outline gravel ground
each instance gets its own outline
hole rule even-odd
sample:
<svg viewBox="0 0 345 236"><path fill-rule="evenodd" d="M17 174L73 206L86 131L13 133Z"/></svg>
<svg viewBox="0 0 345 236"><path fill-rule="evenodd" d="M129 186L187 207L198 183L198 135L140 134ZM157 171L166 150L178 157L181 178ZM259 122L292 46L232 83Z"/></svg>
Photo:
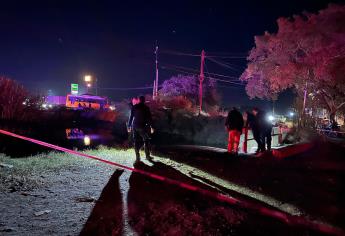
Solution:
<svg viewBox="0 0 345 236"><path fill-rule="evenodd" d="M10 158L0 154L0 235L137 235L272 235L320 235L307 229L291 227L275 220L249 211L215 201L209 198L138 174L120 170L106 164L83 158L55 152L23 158ZM223 176L227 176L229 170L244 164L249 167L251 162L253 169L264 166L258 165L255 160L248 159L244 163L239 159L231 159L231 165L222 163L230 158L222 156L215 159L211 156L205 159L199 155L188 155L188 164L185 158L188 153L184 150L174 158L170 155L171 159L156 155L153 162L144 161L135 163L133 151L118 150L101 147L98 149L85 152L128 166L133 167L164 176L207 189L222 191L238 197L261 202L266 205L270 202L272 207L277 207L275 202L270 198L266 201L258 192L248 189L249 184L245 185L224 182ZM209 169L211 162L219 173L210 174L202 170ZM287 207L283 209L294 214L295 210ZM201 166L192 164L195 162L201 164ZM257 197L253 198L253 192ZM255 190L254 186L250 187Z"/></svg>
<svg viewBox="0 0 345 236"><path fill-rule="evenodd" d="M78 235L89 216L102 190L116 169L111 166L81 158L68 155L54 153L50 153L46 155L42 154L34 157L15 159L10 159L1 155L0 160L6 166L0 167L0 235ZM123 151L117 155L129 156L127 152Z"/></svg>

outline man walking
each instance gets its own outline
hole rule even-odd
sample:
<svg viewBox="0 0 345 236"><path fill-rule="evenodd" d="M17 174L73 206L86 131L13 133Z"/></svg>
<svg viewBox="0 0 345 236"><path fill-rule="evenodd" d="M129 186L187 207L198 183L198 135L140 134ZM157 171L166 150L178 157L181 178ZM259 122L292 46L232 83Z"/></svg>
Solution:
<svg viewBox="0 0 345 236"><path fill-rule="evenodd" d="M152 125L152 120L151 113L149 107L145 105L145 97L140 95L139 99L139 103L134 105L131 110L130 117L128 123L128 131L132 131L133 135L136 158L138 162L140 159L140 148L142 147L142 143L144 143L145 154L147 159L149 160L153 159L150 156L150 135L153 130L151 127Z"/></svg>
<svg viewBox="0 0 345 236"><path fill-rule="evenodd" d="M231 153L237 155L240 141L240 135L241 135L244 123L242 115L234 106L233 108L228 114L225 124L226 128L229 133L228 142L228 153Z"/></svg>

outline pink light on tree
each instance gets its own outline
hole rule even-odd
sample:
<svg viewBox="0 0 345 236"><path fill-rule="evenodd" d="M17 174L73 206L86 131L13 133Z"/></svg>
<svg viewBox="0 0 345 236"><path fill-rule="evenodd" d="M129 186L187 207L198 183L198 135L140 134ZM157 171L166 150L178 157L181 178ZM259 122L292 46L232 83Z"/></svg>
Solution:
<svg viewBox="0 0 345 236"><path fill-rule="evenodd" d="M159 91L159 95L163 98L175 97L182 96L186 98L192 102L194 106L198 105L199 87L199 78L195 76L183 75L177 75L179 76L174 76L167 80L163 81L162 87ZM216 83L214 80L206 78L203 83L203 96L204 102L206 107L213 106L219 104L219 100L220 98L217 92L216 87Z"/></svg>
<svg viewBox="0 0 345 236"><path fill-rule="evenodd" d="M256 97L272 99L276 98L278 93L288 88L294 88L301 97L306 92L318 101L320 106L327 109L333 119L336 112L345 105L345 6L331 4L325 9L320 11L316 14L304 13L301 15L296 15L291 18L279 18L277 22L278 24L278 32L271 34L267 32L261 36L255 36L255 46L250 52L247 68L240 79L247 82L246 90L248 95L252 98Z"/></svg>

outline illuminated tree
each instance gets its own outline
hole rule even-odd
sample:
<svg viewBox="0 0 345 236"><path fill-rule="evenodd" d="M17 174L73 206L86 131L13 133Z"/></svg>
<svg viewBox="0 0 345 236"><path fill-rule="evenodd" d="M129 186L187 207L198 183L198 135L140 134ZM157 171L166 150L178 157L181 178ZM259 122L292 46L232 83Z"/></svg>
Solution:
<svg viewBox="0 0 345 236"><path fill-rule="evenodd" d="M248 95L252 98L256 97L261 98L275 99L278 93L288 88L294 88L299 96L303 96L305 92L316 100L320 102L320 106L325 108L329 111L332 121L336 112L345 105L345 6L335 5L330 4L326 9L322 10L317 14L305 13L299 16L293 16L293 18L282 18L278 19L278 32L273 34L267 32L262 36L255 36L255 46L250 52L248 58L249 62L247 67L240 79L247 82L246 90Z"/></svg>
<svg viewBox="0 0 345 236"><path fill-rule="evenodd" d="M199 78L195 76L180 75L174 76L169 79L164 81L162 87L159 91L160 96L164 98L183 96L184 97L191 101L194 105L198 105L199 89ZM217 105L219 101L219 96L216 89L216 82L211 79L205 79L203 83L203 98L206 105L211 106Z"/></svg>
<svg viewBox="0 0 345 236"><path fill-rule="evenodd" d="M27 95L27 93L25 89L19 84L15 81L7 78L5 77L0 77L0 92L1 90L0 97L0 118L5 119L12 119L16 116L22 115L24 108L23 102L24 102Z"/></svg>

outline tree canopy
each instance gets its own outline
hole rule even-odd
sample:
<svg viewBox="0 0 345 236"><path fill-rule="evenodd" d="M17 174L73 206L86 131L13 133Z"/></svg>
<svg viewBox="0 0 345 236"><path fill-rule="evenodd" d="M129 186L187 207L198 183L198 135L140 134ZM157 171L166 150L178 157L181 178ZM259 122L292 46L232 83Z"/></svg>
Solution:
<svg viewBox="0 0 345 236"><path fill-rule="evenodd" d="M199 89L199 78L195 76L183 75L172 76L170 79L163 81L162 87L159 91L159 94L164 97L173 97L182 96L186 98L191 101L194 105L198 105ZM216 83L214 80L206 78L203 82L203 98L205 104L211 106L218 105L219 100L219 96L216 90Z"/></svg>
<svg viewBox="0 0 345 236"><path fill-rule="evenodd" d="M345 104L345 6L331 4L325 9L320 11L316 14L304 13L301 15L296 15L291 18L279 18L277 22L278 24L278 33L266 33L261 36L255 36L255 46L250 52L248 59L248 65L241 77L242 80L247 82L246 89L248 95L252 98L256 97L261 98L275 99L278 93L288 88L294 88L300 96L306 91L310 98L320 102L320 106L329 110L332 115Z"/></svg>

